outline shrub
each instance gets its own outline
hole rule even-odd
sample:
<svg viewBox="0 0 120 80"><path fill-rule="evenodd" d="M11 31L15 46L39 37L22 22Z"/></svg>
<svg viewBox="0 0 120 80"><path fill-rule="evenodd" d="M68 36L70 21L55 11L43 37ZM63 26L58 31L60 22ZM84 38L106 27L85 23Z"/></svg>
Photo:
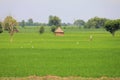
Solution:
<svg viewBox="0 0 120 80"><path fill-rule="evenodd" d="M2 33L3 32L2 27L2 23L0 21L0 33Z"/></svg>
<svg viewBox="0 0 120 80"><path fill-rule="evenodd" d="M43 34L45 30L43 26L41 28L40 26L39 33L42 34Z"/></svg>

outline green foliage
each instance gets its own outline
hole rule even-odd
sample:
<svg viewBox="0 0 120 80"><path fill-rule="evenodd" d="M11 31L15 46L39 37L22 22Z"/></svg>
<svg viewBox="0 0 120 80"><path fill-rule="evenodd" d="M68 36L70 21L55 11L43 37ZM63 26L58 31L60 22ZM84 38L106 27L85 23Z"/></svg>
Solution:
<svg viewBox="0 0 120 80"><path fill-rule="evenodd" d="M17 22L12 16L7 16L4 20L3 25L4 23L4 29L7 30L9 31L7 32L9 32L11 36L15 33L14 32L17 28L16 27L18 23Z"/></svg>
<svg viewBox="0 0 120 80"><path fill-rule="evenodd" d="M22 27L24 28L25 26L25 21L23 20L22 19L21 26Z"/></svg>
<svg viewBox="0 0 120 80"><path fill-rule="evenodd" d="M28 18L28 22L25 24L28 26L33 26L33 19L31 17L29 20Z"/></svg>
<svg viewBox="0 0 120 80"><path fill-rule="evenodd" d="M54 33L56 29L56 26L51 26L51 32L53 32Z"/></svg>
<svg viewBox="0 0 120 80"><path fill-rule="evenodd" d="M49 23L48 21L49 26L54 26L58 27L61 26L61 19L59 17L55 16L49 16Z"/></svg>
<svg viewBox="0 0 120 80"><path fill-rule="evenodd" d="M46 23L34 22L32 24L28 22L25 22L23 19L22 22L19 22L19 26L25 27L26 26L47 26L47 24Z"/></svg>
<svg viewBox="0 0 120 80"><path fill-rule="evenodd" d="M2 26L2 22L0 22L0 33L4 32L3 31Z"/></svg>
<svg viewBox="0 0 120 80"><path fill-rule="evenodd" d="M81 20L77 19L79 20L76 20L74 21L74 25L80 27L85 25L85 21Z"/></svg>
<svg viewBox="0 0 120 80"><path fill-rule="evenodd" d="M41 27L40 28L39 33L42 34L43 34L45 30L43 26Z"/></svg>
<svg viewBox="0 0 120 80"><path fill-rule="evenodd" d="M99 28L103 27L105 23L107 20L108 19L104 18L95 17L90 19L89 19L85 26L85 28Z"/></svg>
<svg viewBox="0 0 120 80"><path fill-rule="evenodd" d="M55 32L56 28L61 26L61 21L59 17L55 16L49 16L49 23L48 23L50 27L51 25L51 32Z"/></svg>
<svg viewBox="0 0 120 80"><path fill-rule="evenodd" d="M105 24L105 29L108 31L114 36L116 31L119 29L120 29L120 20L119 19L117 20L108 20Z"/></svg>
<svg viewBox="0 0 120 80"><path fill-rule="evenodd" d="M14 41L13 40L13 36L15 32L18 32L17 27L16 27L18 24L16 20L11 16L7 16L4 20L3 25L4 23L4 29L8 31L10 35L10 42Z"/></svg>

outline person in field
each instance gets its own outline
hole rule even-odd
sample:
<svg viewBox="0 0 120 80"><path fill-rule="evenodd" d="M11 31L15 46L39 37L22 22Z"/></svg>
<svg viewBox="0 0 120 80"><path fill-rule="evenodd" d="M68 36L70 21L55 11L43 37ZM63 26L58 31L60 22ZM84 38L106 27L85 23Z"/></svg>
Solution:
<svg viewBox="0 0 120 80"><path fill-rule="evenodd" d="M89 38L90 40L91 42L93 40L93 36L91 34Z"/></svg>

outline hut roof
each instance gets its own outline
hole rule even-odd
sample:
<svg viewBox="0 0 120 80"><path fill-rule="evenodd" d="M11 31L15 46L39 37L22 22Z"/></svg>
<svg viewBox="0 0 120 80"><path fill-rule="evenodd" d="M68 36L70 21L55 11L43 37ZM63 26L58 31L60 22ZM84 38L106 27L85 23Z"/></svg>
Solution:
<svg viewBox="0 0 120 80"><path fill-rule="evenodd" d="M54 31L57 32L65 32L59 27Z"/></svg>

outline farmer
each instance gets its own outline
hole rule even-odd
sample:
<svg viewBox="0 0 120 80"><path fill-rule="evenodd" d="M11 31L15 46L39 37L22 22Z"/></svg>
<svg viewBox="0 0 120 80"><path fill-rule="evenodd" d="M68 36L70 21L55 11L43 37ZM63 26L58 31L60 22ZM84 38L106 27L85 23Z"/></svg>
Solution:
<svg viewBox="0 0 120 80"><path fill-rule="evenodd" d="M90 41L92 41L93 37L94 36L90 35Z"/></svg>

